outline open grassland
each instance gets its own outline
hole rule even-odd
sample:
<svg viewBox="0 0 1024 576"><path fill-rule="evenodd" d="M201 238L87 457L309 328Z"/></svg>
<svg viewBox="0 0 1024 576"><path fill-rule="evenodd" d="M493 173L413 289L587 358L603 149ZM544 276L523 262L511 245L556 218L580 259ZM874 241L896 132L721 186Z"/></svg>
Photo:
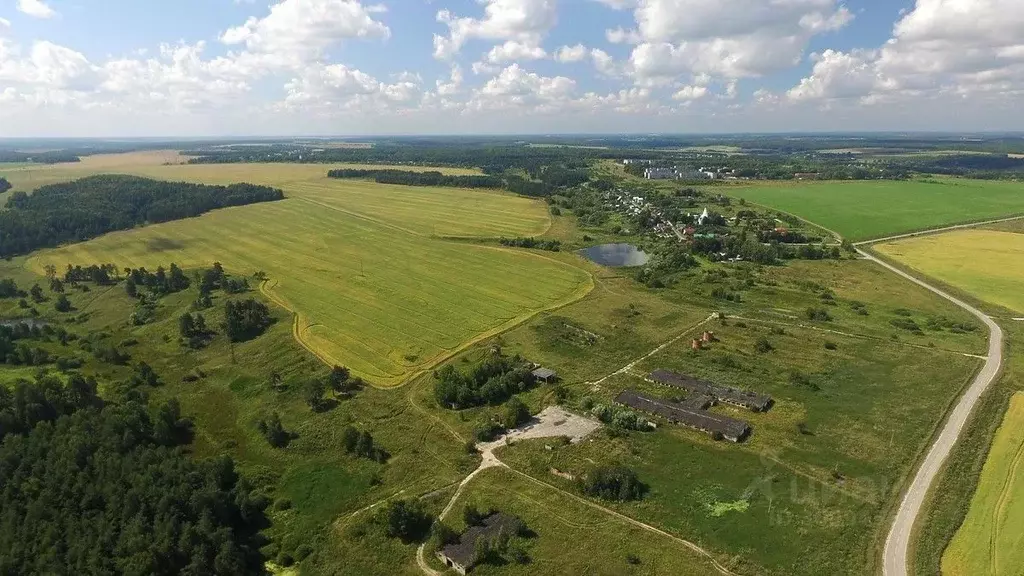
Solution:
<svg viewBox="0 0 1024 576"><path fill-rule="evenodd" d="M1024 183L944 178L904 181L874 181L779 183L721 188L731 195L794 214L838 233L854 241L864 240L959 223L989 219L1024 213Z"/></svg>
<svg viewBox="0 0 1024 576"><path fill-rule="evenodd" d="M474 478L457 501L447 521L456 531L464 530L462 511L467 504L483 511L492 508L520 517L535 535L525 540L523 549L530 558L529 564L482 565L474 568L473 574L482 576L515 575L551 575L584 574L597 576L670 574L676 576L691 576L717 574L709 561L671 538L645 530L593 507L554 487L544 485L507 469L489 469ZM627 560L632 554L635 558L633 564ZM442 568L435 560L436 568Z"/></svg>
<svg viewBox="0 0 1024 576"><path fill-rule="evenodd" d="M378 385L400 385L411 374L427 368L477 338L501 331L542 310L575 300L590 290L590 276L580 269L536 254L432 239L404 232L301 197L277 202L213 212L202 217L110 234L92 241L37 253L27 264L39 274L47 263L62 269L68 264L114 263L118 266L154 268L174 262L183 267L200 267L219 260L229 270L248 275L261 270L270 277L263 289L278 303L296 313L295 335L325 361L345 365Z"/></svg>
<svg viewBox="0 0 1024 576"><path fill-rule="evenodd" d="M673 390L645 382L640 376L659 366L772 395L777 403L763 415L721 405L712 411L750 422L754 434L743 444L716 442L703 433L665 423L655 432L633 432L626 439L600 435L578 446L549 451L539 442L506 447L499 456L511 465L569 489L569 484L549 471L553 468L577 476L597 463L620 463L633 467L651 491L640 503L613 505L615 509L720 553L718 560L740 573L780 575L860 574L872 571L874 538L884 522L889 503L898 497L901 482L926 444L938 418L981 362L958 354L745 321L722 324L711 324L721 341L694 355L687 339L680 340L626 372L577 392L606 404L624 388L637 388L650 394L671 397ZM754 351L754 343L766 337L775 350L762 354ZM835 344L836 350L825 350L825 341Z"/></svg>
<svg viewBox="0 0 1024 576"><path fill-rule="evenodd" d="M983 574L998 575L1019 575L1024 565L1024 393L1018 393L1011 399L1009 409L996 435L982 472L979 484L964 522L943 556L942 572L951 576Z"/></svg>
<svg viewBox="0 0 1024 576"><path fill-rule="evenodd" d="M921 273L938 279L990 303L1010 309L1018 313L1024 313L1024 293L1021 289L1024 278L1024 234L991 230L965 229L941 234L917 237L876 245L872 247L882 254L912 268Z"/></svg>
<svg viewBox="0 0 1024 576"><path fill-rule="evenodd" d="M31 191L43 185L66 181L102 173L131 174L167 180L180 180L212 184L227 184L243 181L278 186L291 182L321 178L326 179L327 170L335 168L372 169L396 169L414 171L439 171L446 174L459 175L481 174L480 170L458 168L396 165L270 163L262 164L184 164L190 158L170 150L84 156L80 162L43 165L39 164L0 164L0 176L6 177L13 186L12 191L22 190ZM0 195L1 202L6 195Z"/></svg>
<svg viewBox="0 0 1024 576"><path fill-rule="evenodd" d="M447 188L395 186L325 177L330 165L271 164L189 165L176 163L176 152L158 152L87 157L80 164L62 164L31 172L35 184L80 177L87 172L119 172L161 179L221 184L243 181L282 187L288 197L285 201L208 214L204 217L107 235L94 241L36 254L28 264L38 274L47 263L62 269L68 264L113 263L119 266L205 266L216 260L237 273L265 272L271 278L262 288L272 299L296 313L295 337L326 362L346 365L378 385L397 385L475 340L504 330L536 313L582 297L592 285L588 274L571 263L521 251L443 241L439 237L533 236L545 233L551 222L544 203L504 193ZM476 171L442 169L448 173L464 174Z"/></svg>

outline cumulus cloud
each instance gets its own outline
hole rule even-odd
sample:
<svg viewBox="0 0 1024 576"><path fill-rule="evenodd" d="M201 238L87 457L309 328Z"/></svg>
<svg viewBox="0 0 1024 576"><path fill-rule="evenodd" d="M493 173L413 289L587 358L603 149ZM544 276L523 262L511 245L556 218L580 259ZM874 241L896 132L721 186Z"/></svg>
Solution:
<svg viewBox="0 0 1024 576"><path fill-rule="evenodd" d="M1016 0L979 0L968 2L957 0L917 0L913 9L906 12L894 26L892 38L876 50L855 50L847 52L828 50L812 56L815 62L812 73L786 94L790 100L799 101L857 99L867 103L925 94L954 96L987 95L1004 98L1019 98L1024 92L1024 39L1020 36L1024 26L1024 4Z"/></svg>
<svg viewBox="0 0 1024 576"><path fill-rule="evenodd" d="M439 59L449 58L458 53L469 39L513 40L520 44L533 47L539 46L544 36L557 23L556 0L480 0L485 5L483 18L457 17L447 10L442 10L437 13L436 20L448 26L448 36L434 35L434 56Z"/></svg>
<svg viewBox="0 0 1024 576"><path fill-rule="evenodd" d="M268 66L295 65L317 59L329 47L343 40L359 38L388 38L391 30L375 17L386 10L383 6L376 5L366 6L356 0L283 0L271 7L269 14L261 18L251 17L243 24L226 30L220 37L221 42L230 46L243 46L248 54L259 57Z"/></svg>
<svg viewBox="0 0 1024 576"><path fill-rule="evenodd" d="M32 17L45 19L53 17L57 14L50 6L41 0L18 0L17 8L19 11Z"/></svg>
<svg viewBox="0 0 1024 576"><path fill-rule="evenodd" d="M583 44L579 44L572 46L563 46L554 52L554 58L556 61L564 63L579 62L586 59L588 55L588 50Z"/></svg>
<svg viewBox="0 0 1024 576"><path fill-rule="evenodd" d="M795 65L801 58L810 39L817 35L840 29L852 19L852 14L835 0L639 0L634 15L637 24L636 39L638 43L631 54L631 67L640 82L670 78L687 73L706 73L726 80L761 76ZM628 40L625 32L610 33L610 39L624 41Z"/></svg>
<svg viewBox="0 0 1024 576"><path fill-rule="evenodd" d="M488 63L496 64L519 60L534 60L546 58L547 54L545 50L538 46L526 44L513 40L509 40L503 44L495 46L486 54L485 59Z"/></svg>

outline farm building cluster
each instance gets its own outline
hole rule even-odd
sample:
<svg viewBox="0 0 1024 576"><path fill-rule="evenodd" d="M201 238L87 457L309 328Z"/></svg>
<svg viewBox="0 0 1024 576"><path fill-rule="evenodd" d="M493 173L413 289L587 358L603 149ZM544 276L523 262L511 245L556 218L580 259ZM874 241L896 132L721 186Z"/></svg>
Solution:
<svg viewBox="0 0 1024 576"><path fill-rule="evenodd" d="M634 390L624 390L615 398L615 402L632 408L654 414L672 422L705 432L715 437L741 443L752 431L750 424L745 421L710 412L709 408L720 402L756 412L768 411L773 403L771 396L724 386L667 370L657 369L648 376L650 381L686 392L687 397L679 402L643 394Z"/></svg>

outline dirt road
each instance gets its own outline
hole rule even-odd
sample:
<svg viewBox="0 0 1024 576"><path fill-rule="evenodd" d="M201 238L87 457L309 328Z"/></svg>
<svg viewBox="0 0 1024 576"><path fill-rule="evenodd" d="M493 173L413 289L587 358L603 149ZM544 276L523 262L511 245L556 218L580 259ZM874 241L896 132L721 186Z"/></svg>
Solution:
<svg viewBox="0 0 1024 576"><path fill-rule="evenodd" d="M943 464L957 441L960 433L979 398L998 375L1002 364L1003 332L999 325L983 312L927 283L859 249L861 256L886 268L892 272L917 284L948 300L979 318L990 331L988 356L983 367L948 417L942 429L916 473L902 500L885 543L883 558L883 576L906 576L908 564L908 547L914 524L919 515L926 495Z"/></svg>

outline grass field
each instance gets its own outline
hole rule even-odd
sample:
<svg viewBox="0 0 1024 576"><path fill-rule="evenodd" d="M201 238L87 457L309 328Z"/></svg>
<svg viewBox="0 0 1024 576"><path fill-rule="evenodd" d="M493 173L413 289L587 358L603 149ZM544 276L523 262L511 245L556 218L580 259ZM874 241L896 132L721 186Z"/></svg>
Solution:
<svg viewBox="0 0 1024 576"><path fill-rule="evenodd" d="M276 301L297 314L296 336L326 361L347 366L377 385L398 385L415 372L426 368L479 337L510 327L538 311L579 298L590 289L590 277L580 269L530 253L435 240L394 229L318 202L297 198L271 203L218 211L198 218L110 234L92 241L37 253L27 263L37 273L49 262L62 269L69 263L82 264L110 262L119 266L154 267L174 262L183 267L200 267L219 260L227 269L246 274L262 270L270 276L264 290Z"/></svg>
<svg viewBox="0 0 1024 576"><path fill-rule="evenodd" d="M490 468L473 479L457 502L447 521L456 530L463 531L462 511L468 503L482 510L493 508L520 517L537 536L526 539L524 549L531 559L528 565L482 565L474 568L473 574L481 576L526 574L551 576L573 574L601 576L624 575L649 575L702 576L716 573L708 561L683 545L665 536L649 532L592 507L559 489L542 484L508 470ZM631 553L639 561L631 565L626 559Z"/></svg>
<svg viewBox="0 0 1024 576"><path fill-rule="evenodd" d="M969 229L934 235L917 237L875 245L875 250L926 275L931 276L974 295L983 300L1024 314L1024 292L1020 289L1024 281L1024 234L991 230Z"/></svg>
<svg viewBox="0 0 1024 576"><path fill-rule="evenodd" d="M983 220L1024 213L1024 184L1013 182L939 178L930 180L825 182L775 184L721 188L731 195L794 214L857 241L964 222Z"/></svg>
<svg viewBox="0 0 1024 576"><path fill-rule="evenodd" d="M592 286L589 274L570 262L556 260L540 254L443 240L439 237L531 236L545 233L551 222L544 203L504 193L445 188L390 186L371 182L328 179L326 165L257 164L219 165L161 165L152 161L163 156L151 154L88 158L101 170L119 171L163 179L218 183L244 181L280 186L288 196L284 201L217 211L197 218L110 234L92 241L37 253L26 264L38 274L47 263L62 269L68 264L113 263L119 266L206 266L217 260L230 270L248 275L261 270L271 278L262 288L273 300L296 313L295 336L325 361L349 366L358 374L379 385L396 385L476 340L509 328L538 312L581 298ZM79 172L60 164L50 171L63 176Z"/></svg>
<svg viewBox="0 0 1024 576"><path fill-rule="evenodd" d="M982 472L978 489L973 498L966 519L943 556L942 572L951 576L983 574L998 575L1020 575L1024 565L1024 393L1018 393L1011 400L1009 409L996 435Z"/></svg>
<svg viewBox="0 0 1024 576"><path fill-rule="evenodd" d="M43 185L75 179L99 173L118 173L142 175L160 179L192 181L213 184L224 184L245 181L274 185L281 185L289 182L326 177L326 172L332 168L373 169L377 168L422 171L434 170L453 175L465 175L480 174L480 170L446 167L344 164L306 164L284 163L256 164L208 164L186 165L188 158L172 150L160 150L114 154L105 154L82 157L81 162L45 165L21 163L17 164L0 164L0 176L6 177L13 186L12 191L30 191ZM0 194L0 203L4 202L5 194Z"/></svg>

